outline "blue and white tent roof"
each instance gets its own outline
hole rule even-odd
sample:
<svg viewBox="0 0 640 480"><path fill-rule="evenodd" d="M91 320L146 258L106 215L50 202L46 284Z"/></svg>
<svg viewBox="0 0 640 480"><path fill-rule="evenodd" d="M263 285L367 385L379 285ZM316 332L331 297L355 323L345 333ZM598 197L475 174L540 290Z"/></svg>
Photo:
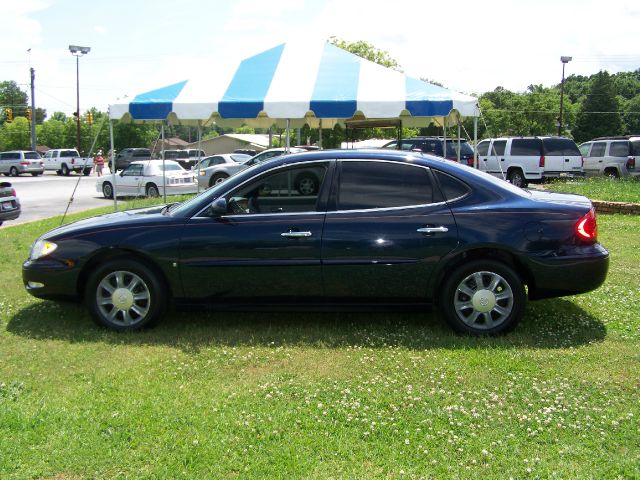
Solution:
<svg viewBox="0 0 640 480"><path fill-rule="evenodd" d="M307 44L282 44L242 61L235 71L212 78L187 80L138 95L130 102L110 104L110 118L140 121L166 120L183 123L214 121L219 124L234 126L243 124L264 127L290 119L292 127L306 123L316 128L321 118L323 126L330 127L337 123L352 119L392 119L401 118L406 126L426 125L432 122L442 123L447 119L479 115L476 98L462 94L412 78L359 57L323 41L311 47Z"/></svg>

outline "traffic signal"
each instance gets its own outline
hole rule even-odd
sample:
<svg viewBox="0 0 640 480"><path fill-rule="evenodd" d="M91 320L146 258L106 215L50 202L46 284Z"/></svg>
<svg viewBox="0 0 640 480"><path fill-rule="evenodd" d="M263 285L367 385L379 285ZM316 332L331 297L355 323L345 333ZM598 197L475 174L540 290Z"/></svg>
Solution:
<svg viewBox="0 0 640 480"><path fill-rule="evenodd" d="M92 112L88 112L87 115L87 121L90 127L91 126L93 125L93 114Z"/></svg>
<svg viewBox="0 0 640 480"><path fill-rule="evenodd" d="M32 113L31 108L27 108L26 111L26 117L30 122L32 118Z"/></svg>
<svg viewBox="0 0 640 480"><path fill-rule="evenodd" d="M11 108L5 108L6 120L7 123L9 123L13 121L13 112Z"/></svg>

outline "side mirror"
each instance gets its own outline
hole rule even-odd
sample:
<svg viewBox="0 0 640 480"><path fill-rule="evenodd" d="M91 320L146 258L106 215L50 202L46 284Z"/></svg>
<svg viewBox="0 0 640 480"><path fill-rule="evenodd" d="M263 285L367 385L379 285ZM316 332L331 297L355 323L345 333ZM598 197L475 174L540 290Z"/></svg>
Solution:
<svg viewBox="0 0 640 480"><path fill-rule="evenodd" d="M228 213L227 210L227 200L224 198L218 198L212 202L211 206L211 210L212 214L217 215L224 215Z"/></svg>
<svg viewBox="0 0 640 480"><path fill-rule="evenodd" d="M119 176L123 177L124 175L124 170L122 170L119 174Z"/></svg>

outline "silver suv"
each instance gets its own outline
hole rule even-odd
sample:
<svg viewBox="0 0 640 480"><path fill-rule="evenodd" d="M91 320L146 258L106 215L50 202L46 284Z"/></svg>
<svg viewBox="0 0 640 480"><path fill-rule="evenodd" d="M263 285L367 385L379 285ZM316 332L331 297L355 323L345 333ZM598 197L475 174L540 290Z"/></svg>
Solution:
<svg viewBox="0 0 640 480"><path fill-rule="evenodd" d="M636 157L640 156L640 136L620 136L616 137L601 137L581 144L579 148L584 158L584 170L587 175L603 175L615 178L630 176L639 176L640 172L636 168Z"/></svg>
<svg viewBox="0 0 640 480"><path fill-rule="evenodd" d="M505 137L503 138L487 139L480 142L477 147L479 169L498 177L503 178L520 187L526 187L528 183L540 183L550 178L583 176L582 157L578 148L573 140L562 137Z"/></svg>
<svg viewBox="0 0 640 480"><path fill-rule="evenodd" d="M0 172L6 176L10 175L16 177L21 174L25 173L29 173L33 176L38 176L43 174L44 170L44 164L40 155L34 151L29 151L18 150L14 151L0 152Z"/></svg>

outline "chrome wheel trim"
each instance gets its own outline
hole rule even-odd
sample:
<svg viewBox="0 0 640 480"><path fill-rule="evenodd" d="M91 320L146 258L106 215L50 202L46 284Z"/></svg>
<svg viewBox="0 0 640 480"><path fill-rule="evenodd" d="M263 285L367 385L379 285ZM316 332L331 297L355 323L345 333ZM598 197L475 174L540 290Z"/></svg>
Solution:
<svg viewBox="0 0 640 480"><path fill-rule="evenodd" d="M107 198L111 198L113 194L113 190L111 185L108 183L104 183L103 186L102 191L103 189L103 195Z"/></svg>
<svg viewBox="0 0 640 480"><path fill-rule="evenodd" d="M101 315L112 324L119 326L133 326L145 320L149 312L151 304L151 294L149 288L142 278L131 272L119 270L110 273L101 280L96 290L96 304Z"/></svg>
<svg viewBox="0 0 640 480"><path fill-rule="evenodd" d="M217 185L224 182L227 178L228 177L221 176L217 176L214 181L214 185Z"/></svg>
<svg viewBox="0 0 640 480"><path fill-rule="evenodd" d="M160 196L159 191L159 189L155 186L151 186L147 188L147 196L151 198L157 198Z"/></svg>
<svg viewBox="0 0 640 480"><path fill-rule="evenodd" d="M455 315L466 325L477 330L488 330L496 327L505 322L513 310L514 306L514 294L510 285L503 277L494 272L486 271L479 271L471 274L464 278L456 287L453 300Z"/></svg>

